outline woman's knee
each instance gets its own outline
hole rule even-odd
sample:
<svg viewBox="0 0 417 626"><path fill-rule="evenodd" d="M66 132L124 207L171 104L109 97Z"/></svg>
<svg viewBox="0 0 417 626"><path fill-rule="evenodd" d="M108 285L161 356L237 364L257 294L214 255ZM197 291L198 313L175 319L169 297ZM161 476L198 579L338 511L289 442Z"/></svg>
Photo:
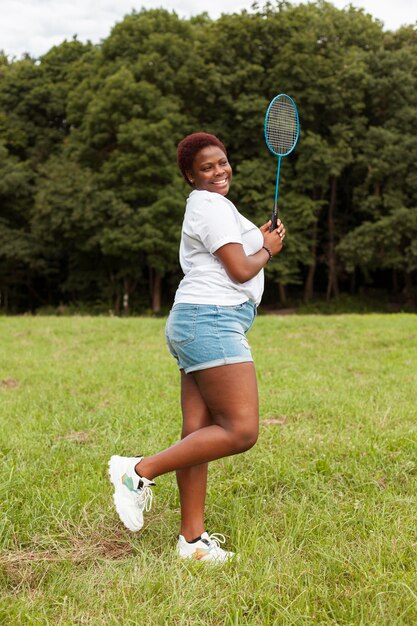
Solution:
<svg viewBox="0 0 417 626"><path fill-rule="evenodd" d="M243 452L250 449L256 444L258 437L259 430L257 425L251 426L241 427L233 430L231 434L233 445L235 449L235 452Z"/></svg>

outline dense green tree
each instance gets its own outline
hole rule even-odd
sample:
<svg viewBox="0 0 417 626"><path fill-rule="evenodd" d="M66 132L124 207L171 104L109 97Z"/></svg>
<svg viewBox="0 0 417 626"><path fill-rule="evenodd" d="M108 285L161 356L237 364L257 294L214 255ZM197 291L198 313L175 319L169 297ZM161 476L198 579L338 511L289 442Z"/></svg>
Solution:
<svg viewBox="0 0 417 626"><path fill-rule="evenodd" d="M183 205L175 160L175 147L187 128L188 123L183 111L184 102L178 95L185 83L183 63L191 56L191 30L188 24L166 11L158 10L132 14L116 27L103 45L100 56L96 60L96 79L87 77L72 94L69 103L69 118L75 125L72 140L73 149L77 152L79 162L93 169L100 189L111 191L129 210L126 227L117 232L121 265L125 265L125 256L139 253L150 283L152 307L156 313L161 307L161 281L168 272L175 272L178 264L177 250ZM120 269L117 274L125 286L130 283ZM83 92L83 110L81 116L77 96ZM125 302L129 294L127 290L124 294ZM126 236L123 245L123 232Z"/></svg>
<svg viewBox="0 0 417 626"><path fill-rule="evenodd" d="M17 284L23 284L26 292L25 298L31 300L34 288L31 279L31 270L37 269L45 271L46 267L38 265L37 258L39 246L28 228L28 214L32 200L33 174L27 164L18 160L15 156L10 155L6 147L0 143L0 290L0 306L7 310L12 303L25 304L19 299L22 297L17 288Z"/></svg>
<svg viewBox="0 0 417 626"><path fill-rule="evenodd" d="M394 34L387 34L384 48L373 55L370 64L372 71L369 82L369 97L371 122L363 140L361 153L357 161L364 173L363 182L356 187L355 201L360 208L362 219L343 239L339 249L348 271L353 272L358 268L369 278L371 272L377 269L392 270L392 289L397 292L399 285L399 276L404 277L402 282L407 302L413 302L413 287L412 276L417 264L416 250L417 220L417 176L415 170L417 155L417 140L415 132L417 121L417 35L413 28L404 28Z"/></svg>
<svg viewBox="0 0 417 626"><path fill-rule="evenodd" d="M49 284L50 277L56 273L56 283L60 281L59 269L49 265L42 251L44 243L32 233L31 224L39 168L54 153L58 153L70 131L66 118L66 107L69 93L75 84L71 76L71 67L81 59L83 54L92 48L74 40L53 48L38 61L27 56L19 61L9 62L5 58L0 65L0 131L2 175L0 198L0 221L2 225L2 245L0 249L0 256L3 260L1 274L1 289L15 295L7 300L15 306L21 306L26 300L26 306L33 307L48 303L48 290L38 289L38 283Z"/></svg>
<svg viewBox="0 0 417 626"><path fill-rule="evenodd" d="M344 185L345 173L356 157L355 148L366 127L365 96L368 81L367 60L371 50L379 47L382 35L380 27L361 12L351 7L345 11L339 11L327 1L293 7L280 3L278 12L266 9L266 40L271 48L275 45L276 53L272 55L268 73L269 85L280 85L279 89L292 94L298 104L302 129L295 170L291 175L298 193L306 193L310 199L311 214L307 218L305 233L310 246L310 259L306 264L308 269L304 287L304 300L308 301L313 296L315 273L318 264L324 260L327 267L327 295L337 295L339 291L339 265L336 255L336 245L344 234L341 228L343 221L340 190Z"/></svg>

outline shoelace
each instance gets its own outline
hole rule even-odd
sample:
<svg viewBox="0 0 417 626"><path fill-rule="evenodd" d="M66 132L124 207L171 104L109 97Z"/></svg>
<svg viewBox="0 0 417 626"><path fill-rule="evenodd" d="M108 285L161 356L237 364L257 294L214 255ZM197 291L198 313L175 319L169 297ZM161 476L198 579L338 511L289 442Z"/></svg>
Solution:
<svg viewBox="0 0 417 626"><path fill-rule="evenodd" d="M152 506L153 496L152 490L149 486L145 486L137 492L136 497L139 504L143 505L143 509L147 512L149 512Z"/></svg>
<svg viewBox="0 0 417 626"><path fill-rule="evenodd" d="M225 543L226 539L224 535L220 533L214 533L210 535L209 534L210 550L223 550L220 545Z"/></svg>

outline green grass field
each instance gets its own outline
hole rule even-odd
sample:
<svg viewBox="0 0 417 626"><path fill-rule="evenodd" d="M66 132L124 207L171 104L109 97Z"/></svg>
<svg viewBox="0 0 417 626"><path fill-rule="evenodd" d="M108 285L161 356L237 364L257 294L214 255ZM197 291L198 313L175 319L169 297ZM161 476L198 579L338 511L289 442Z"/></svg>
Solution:
<svg viewBox="0 0 417 626"><path fill-rule="evenodd" d="M207 530L227 535L227 546L241 553L241 561L221 568L178 562L174 551L179 518L179 507L174 474L158 478L153 507L139 536L122 528L112 507L111 486L107 478L107 460L111 454L152 453L175 442L180 432L179 375L164 343L164 319L85 317L59 318L0 318L0 452L1 456L0 577L0 623L7 625L98 625L265 626L274 624L319 625L415 625L417 621L417 430L417 316L404 315L260 316L249 336L258 372L262 426L258 444L247 453L211 464L207 513Z"/></svg>

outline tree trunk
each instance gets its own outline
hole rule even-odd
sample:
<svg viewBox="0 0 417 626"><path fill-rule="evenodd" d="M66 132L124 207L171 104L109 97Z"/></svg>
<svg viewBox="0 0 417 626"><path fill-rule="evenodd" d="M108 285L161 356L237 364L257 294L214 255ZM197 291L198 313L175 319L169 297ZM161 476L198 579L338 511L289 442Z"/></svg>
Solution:
<svg viewBox="0 0 417 626"><path fill-rule="evenodd" d="M304 288L303 300L306 305L313 297L314 293L314 281L317 263L317 250L318 228L318 220L316 220L313 225L311 248L310 247L311 264L309 265L308 272Z"/></svg>
<svg viewBox="0 0 417 626"><path fill-rule="evenodd" d="M152 311L155 315L156 314L160 313L161 309L161 281L162 277L160 273L156 270L151 269L151 289Z"/></svg>
<svg viewBox="0 0 417 626"><path fill-rule="evenodd" d="M278 283L278 287L280 303L282 306L286 306L287 302L287 298L286 293L285 286L280 283Z"/></svg>
<svg viewBox="0 0 417 626"><path fill-rule="evenodd" d="M394 295L397 295L398 293L398 274L396 269L393 269L392 272L392 287Z"/></svg>
<svg viewBox="0 0 417 626"><path fill-rule="evenodd" d="M114 309L115 315L119 315L120 313L120 293L118 290L115 297Z"/></svg>
<svg viewBox="0 0 417 626"><path fill-rule="evenodd" d="M130 291L129 287L129 279L126 277L124 277L123 282L123 313L126 317L127 316L129 315L129 295Z"/></svg>
<svg viewBox="0 0 417 626"><path fill-rule="evenodd" d="M414 307L413 287L412 280L411 272L405 270L404 275L404 289L405 303Z"/></svg>
<svg viewBox="0 0 417 626"><path fill-rule="evenodd" d="M108 305L112 315L117 315L118 298L117 293L117 282L114 275L112 271L109 271L108 277L111 287L109 291L109 296Z"/></svg>
<svg viewBox="0 0 417 626"><path fill-rule="evenodd" d="M355 294L356 288L356 271L355 268L353 272L350 276L350 294Z"/></svg>
<svg viewBox="0 0 417 626"><path fill-rule="evenodd" d="M336 298L339 294L339 290L336 264L335 241L335 216L337 193L337 178L332 176L331 183L331 190L329 207L328 212L328 235L329 239L328 252L328 281L326 299L329 300L333 294Z"/></svg>

